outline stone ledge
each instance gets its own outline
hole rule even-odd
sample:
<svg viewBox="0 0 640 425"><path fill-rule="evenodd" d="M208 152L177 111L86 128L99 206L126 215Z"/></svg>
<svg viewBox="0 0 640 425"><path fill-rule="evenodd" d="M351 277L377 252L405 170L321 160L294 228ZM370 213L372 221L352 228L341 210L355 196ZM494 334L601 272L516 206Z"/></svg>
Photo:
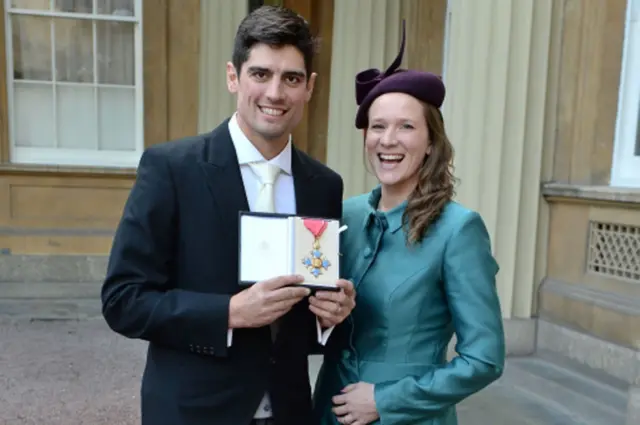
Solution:
<svg viewBox="0 0 640 425"><path fill-rule="evenodd" d="M640 298L629 296L625 296L609 292L605 292L588 287L584 285L567 283L553 278L545 278L540 288L540 292L545 293L553 293L568 298L597 306L609 310L628 315L640 316Z"/></svg>
<svg viewBox="0 0 640 425"><path fill-rule="evenodd" d="M542 183L542 195L550 200L559 199L563 199L575 201L614 203L629 205L640 208L640 189L636 189L623 187L599 186L580 185L557 183Z"/></svg>
<svg viewBox="0 0 640 425"><path fill-rule="evenodd" d="M640 189L635 189L626 187L596 186L569 184L561 183L542 183L542 195L549 200L562 199L586 202L595 202L614 203L634 206L640 208Z"/></svg>
<svg viewBox="0 0 640 425"><path fill-rule="evenodd" d="M133 168L101 167L86 167L64 166L41 165L23 164L0 164L0 175L4 175L53 176L59 177L61 175L76 177L107 177L131 179L136 176L137 170Z"/></svg>

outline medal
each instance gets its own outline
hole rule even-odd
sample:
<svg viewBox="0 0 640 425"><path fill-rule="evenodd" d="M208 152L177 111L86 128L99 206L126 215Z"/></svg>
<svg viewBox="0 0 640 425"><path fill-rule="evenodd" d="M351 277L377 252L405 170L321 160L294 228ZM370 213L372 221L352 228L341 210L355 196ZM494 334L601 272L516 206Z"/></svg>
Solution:
<svg viewBox="0 0 640 425"><path fill-rule="evenodd" d="M309 219L303 219L304 226L309 230L314 237L314 241L312 245L312 250L310 251L308 256L302 259L302 263L312 275L316 278L323 273L322 270L327 270L332 265L327 258L322 254L319 240L327 226L327 222L323 220Z"/></svg>

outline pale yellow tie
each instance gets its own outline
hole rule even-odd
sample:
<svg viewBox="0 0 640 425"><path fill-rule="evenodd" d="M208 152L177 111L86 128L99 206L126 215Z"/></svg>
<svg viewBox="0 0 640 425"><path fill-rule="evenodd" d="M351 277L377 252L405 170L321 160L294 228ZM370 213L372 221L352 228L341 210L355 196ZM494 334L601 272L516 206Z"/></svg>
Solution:
<svg viewBox="0 0 640 425"><path fill-rule="evenodd" d="M249 164L257 176L260 181L260 187L253 210L257 212L276 212L275 207L275 198L274 187L276 179L281 171L280 167L267 162L261 162L257 163L251 163ZM278 325L277 321L270 325L272 340L275 340L278 329Z"/></svg>
<svg viewBox="0 0 640 425"><path fill-rule="evenodd" d="M281 171L280 167L267 162L261 162L259 163L253 163L249 164L257 176L260 181L260 187L253 210L259 212L276 212L275 207L274 185L278 176Z"/></svg>

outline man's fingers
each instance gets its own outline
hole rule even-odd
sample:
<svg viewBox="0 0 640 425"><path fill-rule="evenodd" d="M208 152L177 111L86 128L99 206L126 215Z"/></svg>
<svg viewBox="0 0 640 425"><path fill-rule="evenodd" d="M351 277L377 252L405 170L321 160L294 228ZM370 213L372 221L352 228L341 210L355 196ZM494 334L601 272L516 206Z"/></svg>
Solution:
<svg viewBox="0 0 640 425"><path fill-rule="evenodd" d="M314 300L313 296L310 300L310 304L318 309L328 312L330 314L334 314L339 313L340 305L334 302L330 301L321 300L316 298Z"/></svg>
<svg viewBox="0 0 640 425"><path fill-rule="evenodd" d="M309 305L309 310L320 319L325 320L332 324L333 325L337 320L333 314L312 305Z"/></svg>
<svg viewBox="0 0 640 425"><path fill-rule="evenodd" d="M260 321L263 325L267 325L274 322L278 319L283 316L291 310L291 306L280 305L276 308L270 309L264 313L260 317Z"/></svg>
<svg viewBox="0 0 640 425"><path fill-rule="evenodd" d="M355 291L353 284L353 283L347 280L343 279L339 279L336 283L336 287L337 286L343 289L345 293L349 296L353 295Z"/></svg>
<svg viewBox="0 0 640 425"><path fill-rule="evenodd" d="M288 300L292 299L296 302L310 295L310 290L307 288L299 286L297 287L287 287L278 289L270 292L267 295L268 302L278 302L284 300Z"/></svg>
<svg viewBox="0 0 640 425"><path fill-rule="evenodd" d="M279 276L274 278L257 283L267 290L274 290L285 287L285 286L298 284L304 281L304 277L297 275L287 275L283 276Z"/></svg>
<svg viewBox="0 0 640 425"><path fill-rule="evenodd" d="M317 291L311 299L314 299L327 301L337 303L344 297L344 294L340 293L341 292L325 291Z"/></svg>
<svg viewBox="0 0 640 425"><path fill-rule="evenodd" d="M299 300L295 298L288 298L283 300L279 300L271 303L266 306L269 312L284 312L283 314L290 310Z"/></svg>

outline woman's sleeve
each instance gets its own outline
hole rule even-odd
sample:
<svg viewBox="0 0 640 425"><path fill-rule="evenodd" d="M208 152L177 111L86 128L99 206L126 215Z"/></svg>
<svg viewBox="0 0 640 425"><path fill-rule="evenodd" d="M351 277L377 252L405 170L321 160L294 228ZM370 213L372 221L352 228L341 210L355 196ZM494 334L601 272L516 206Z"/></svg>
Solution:
<svg viewBox="0 0 640 425"><path fill-rule="evenodd" d="M439 415L443 410L456 404L498 379L503 372L505 357L505 346L502 315L496 287L496 275L499 268L492 254L489 236L484 223L478 213L470 212L463 219L446 246L444 254L443 275L444 287L457 338L456 351L459 355L449 362L420 377L407 377L397 381L381 383L375 386L375 402L383 424L410 424Z"/></svg>

